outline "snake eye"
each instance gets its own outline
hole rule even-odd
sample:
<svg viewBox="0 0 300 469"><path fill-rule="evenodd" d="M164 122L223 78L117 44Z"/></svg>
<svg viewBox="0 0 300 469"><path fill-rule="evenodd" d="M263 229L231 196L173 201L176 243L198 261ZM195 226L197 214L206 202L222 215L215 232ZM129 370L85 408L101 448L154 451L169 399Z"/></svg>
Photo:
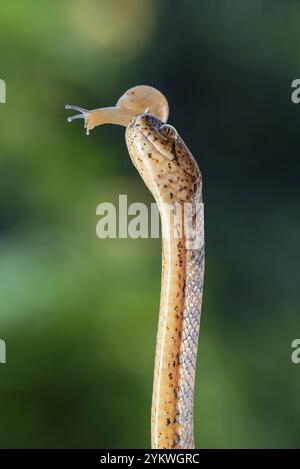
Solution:
<svg viewBox="0 0 300 469"><path fill-rule="evenodd" d="M163 136L170 139L175 140L177 139L178 134L176 129L172 126L168 124L164 124L159 127L159 131L161 134Z"/></svg>

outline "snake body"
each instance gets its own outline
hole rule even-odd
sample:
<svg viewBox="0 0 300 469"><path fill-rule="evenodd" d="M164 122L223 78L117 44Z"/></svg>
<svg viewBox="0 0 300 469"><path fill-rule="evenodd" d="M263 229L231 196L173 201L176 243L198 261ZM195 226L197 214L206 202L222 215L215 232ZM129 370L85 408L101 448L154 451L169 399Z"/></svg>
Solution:
<svg viewBox="0 0 300 469"><path fill-rule="evenodd" d="M135 165L155 199L161 215L163 244L162 263L162 279L159 320L157 338L152 406L152 448L194 448L193 415L193 407L197 346L198 342L204 273L204 238L202 192L202 179L197 163L178 134L175 140L160 132L163 123L154 116L145 114L137 117L127 127L126 140L129 153ZM183 220L184 208L189 202L194 212L194 219L201 220L198 229L199 242L197 248L189 248ZM179 217L170 217L169 209L173 212L179 211L182 223L180 233L176 233L176 223Z"/></svg>
<svg viewBox="0 0 300 469"><path fill-rule="evenodd" d="M91 111L68 105L68 109L79 110L81 114L68 118L72 120L84 116L87 131L104 123L116 123L126 127L126 140L128 151L134 164L149 190L153 195L160 211L162 231L162 276L159 318L156 349L151 418L151 427L152 449L187 449L194 448L193 409L196 362L201 310L204 274L204 224L202 194L202 177L198 166L193 156L175 129L166 123L168 116L168 104L165 98L159 91L146 85L129 89L120 99L115 108L104 108ZM190 223L186 223L185 212L186 205L191 211ZM196 244L191 243L191 232L196 234Z"/></svg>

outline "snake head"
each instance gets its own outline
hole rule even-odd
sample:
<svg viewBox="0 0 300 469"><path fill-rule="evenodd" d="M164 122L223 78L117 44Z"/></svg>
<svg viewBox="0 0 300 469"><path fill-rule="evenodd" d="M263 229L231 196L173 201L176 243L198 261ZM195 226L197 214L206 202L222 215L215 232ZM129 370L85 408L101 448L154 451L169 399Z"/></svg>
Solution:
<svg viewBox="0 0 300 469"><path fill-rule="evenodd" d="M134 164L149 189L152 193L157 202L162 201L169 203L177 202L182 203L191 201L195 194L201 187L201 174L199 168L195 159L174 127L161 121L161 120L150 114L141 114L132 120L126 130L126 141L129 153Z"/></svg>

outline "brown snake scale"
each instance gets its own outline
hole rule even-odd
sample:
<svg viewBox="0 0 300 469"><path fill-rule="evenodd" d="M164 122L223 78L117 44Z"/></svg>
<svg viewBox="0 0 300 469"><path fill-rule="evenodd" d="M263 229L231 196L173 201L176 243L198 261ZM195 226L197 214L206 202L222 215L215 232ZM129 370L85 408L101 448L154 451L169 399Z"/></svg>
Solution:
<svg viewBox="0 0 300 469"><path fill-rule="evenodd" d="M161 214L163 242L161 298L156 352L152 409L152 448L194 448L193 419L193 406L196 363L204 273L204 239L203 208L201 191L202 187L202 178L196 162L181 138L177 135L175 140L167 138L160 133L161 121L153 116L145 114L137 117L127 126L126 137L127 147L134 163L146 184L154 196ZM200 225L192 228L198 229L199 243L198 249L188 249L185 229L180 237L175 236L177 223L164 213L169 206L181 207L183 213L185 203L191 203ZM185 223L181 219L183 228Z"/></svg>

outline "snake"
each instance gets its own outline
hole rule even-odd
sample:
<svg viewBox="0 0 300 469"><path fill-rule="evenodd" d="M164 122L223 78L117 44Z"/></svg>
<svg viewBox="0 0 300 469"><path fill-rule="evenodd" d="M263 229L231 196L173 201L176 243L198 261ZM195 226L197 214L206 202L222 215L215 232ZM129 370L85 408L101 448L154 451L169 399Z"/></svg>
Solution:
<svg viewBox="0 0 300 469"><path fill-rule="evenodd" d="M66 105L65 108L80 112L68 118L69 122L83 117L87 133L98 125L109 123L126 126L125 137L128 151L134 165L154 198L160 212L162 240L162 269L159 316L156 344L151 416L151 448L156 449L195 449L194 430L194 396L196 365L203 291L205 258L204 227L204 219L202 193L202 176L197 162L175 128L167 123L169 112L169 105L164 95L152 86L141 85L129 89L123 94L114 107L101 108L90 111L77 106ZM187 223L185 215L185 207L189 208L190 215Z"/></svg>

